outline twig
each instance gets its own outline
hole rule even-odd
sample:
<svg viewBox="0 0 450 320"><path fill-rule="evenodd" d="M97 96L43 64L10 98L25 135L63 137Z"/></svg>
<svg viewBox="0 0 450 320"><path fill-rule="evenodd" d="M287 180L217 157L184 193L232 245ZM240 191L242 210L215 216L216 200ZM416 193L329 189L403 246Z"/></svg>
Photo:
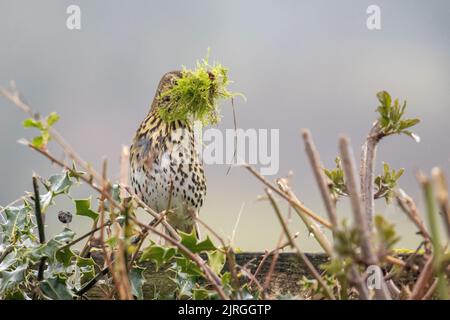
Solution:
<svg viewBox="0 0 450 320"><path fill-rule="evenodd" d="M267 195L268 196L276 214L284 232L289 242L291 247L296 251L297 256L305 265L310 272L312 276L316 279L318 283L323 289L325 294L328 298L332 300L336 300L336 299L331 290L327 285L318 272L307 257L299 248L294 241L292 236L286 224L278 207L270 189L266 188L265 190Z"/></svg>
<svg viewBox="0 0 450 320"><path fill-rule="evenodd" d="M421 185L424 195L427 212L428 221L430 229L432 242L433 246L433 268L436 275L438 279L437 290L440 298L444 300L448 299L447 283L445 275L442 269L442 247L440 243L440 238L439 229L435 204L435 200L433 190L431 183L428 178L423 173L419 172L417 174L417 179Z"/></svg>
<svg viewBox="0 0 450 320"><path fill-rule="evenodd" d="M356 228L361 232L361 246L363 257L363 259L367 265L373 265L378 263L377 259L371 244L371 233L368 225L367 216L363 214L361 199L355 172L356 171L353 153L351 149L349 139L343 136L339 141L339 146L344 173L346 177L346 185L350 195L350 198L354 216Z"/></svg>
<svg viewBox="0 0 450 320"><path fill-rule="evenodd" d="M430 256L424 266L413 288L413 290L409 298L407 299L412 300L417 300L421 299L424 295L427 289L427 287L431 280L433 276L433 256Z"/></svg>
<svg viewBox="0 0 450 320"><path fill-rule="evenodd" d="M96 274L94 278L93 278L87 283L79 290L75 292L76 295L81 296L87 292L92 288L93 288L98 281L104 276L108 273L109 269L108 267L104 267L100 272Z"/></svg>
<svg viewBox="0 0 450 320"><path fill-rule="evenodd" d="M412 198L406 194L403 190L399 190L396 194L397 203L402 210L408 217L416 226L419 230L420 234L424 237L425 241L431 243L431 236L426 228L424 223L418 210Z"/></svg>
<svg viewBox="0 0 450 320"><path fill-rule="evenodd" d="M99 226L94 229L93 229L79 237L70 242L63 246L58 249L58 251L60 251L70 247L88 237L94 234L102 228L111 225L111 221L108 221L104 223L103 226Z"/></svg>
<svg viewBox="0 0 450 320"><path fill-rule="evenodd" d="M256 269L254 273L255 278L259 273L264 263L268 258L269 257L275 253L280 251L287 247L288 246L290 246L290 242L288 241L285 242L272 250L266 252L263 256ZM293 239L295 240L299 235L299 233L298 232L293 235ZM253 283L251 282L248 284L250 285Z"/></svg>
<svg viewBox="0 0 450 320"><path fill-rule="evenodd" d="M101 182L101 178L99 174L93 170L91 166L78 155L74 150L64 139L55 128L51 127L48 130L50 135L61 147L64 151L66 155L77 163L90 173L89 174L99 182ZM8 90L4 88L0 87L0 95L4 96L8 100L13 104L26 113L35 120L39 120L38 114L33 111L30 105L25 102L21 97L14 84L12 89Z"/></svg>
<svg viewBox="0 0 450 320"><path fill-rule="evenodd" d="M435 168L432 170L432 174L437 193L437 199L440 209L446 231L447 233L448 239L450 239L450 213L449 192L447 182L443 172L440 168Z"/></svg>
<svg viewBox="0 0 450 320"><path fill-rule="evenodd" d="M33 174L32 180L33 184L34 196L35 209L36 223L38 228L38 232L39 240L40 244L44 244L46 240L45 239L45 234L43 218L41 210L40 201L39 188L37 182L37 177ZM42 257L39 264L37 280L42 282L43 278L46 258Z"/></svg>
<svg viewBox="0 0 450 320"><path fill-rule="evenodd" d="M436 289L438 282L438 281L436 278L430 286L426 293L422 296L422 300L427 300L431 299Z"/></svg>
<svg viewBox="0 0 450 320"><path fill-rule="evenodd" d="M328 256L333 256L333 249L331 243L320 228L315 222L310 220L309 216L305 214L305 212L294 206L295 211L301 219L307 228L309 233L312 234ZM288 185L286 179L278 179L277 183L281 191L285 194L291 199L295 202L299 202L299 201Z"/></svg>
<svg viewBox="0 0 450 320"><path fill-rule="evenodd" d="M139 197L133 192L129 186L120 186L123 188L132 196L133 200L135 200L140 207L141 207L148 213L154 217L154 219L158 220L161 216L157 213L151 208ZM161 222L169 234L174 238L180 241L180 237L174 228L164 219Z"/></svg>
<svg viewBox="0 0 450 320"><path fill-rule="evenodd" d="M129 158L130 154L129 147L124 145L122 147L120 159L120 177L119 182L120 180L120 185L128 185L129 169ZM124 188L120 188L120 198L123 199L127 196L126 195Z"/></svg>
<svg viewBox="0 0 450 320"><path fill-rule="evenodd" d="M378 258L375 254L371 244L371 233L367 219L367 216L363 213L361 199L357 182L355 161L348 137L341 137L339 140L339 148L342 159L343 168L346 179L346 185L349 192L355 221L356 227L360 232L361 238L361 249L364 262L368 265L378 265ZM377 298L382 299L391 299L383 278L381 281L381 289L376 289Z"/></svg>
<svg viewBox="0 0 450 320"><path fill-rule="evenodd" d="M257 171L250 165L247 164L243 166L259 180L275 193L289 202L293 207L307 215L319 223L327 227L327 228L331 228L331 223L322 218L316 214L311 210L305 206L297 199L293 199L284 193L279 190L274 186Z"/></svg>
<svg viewBox="0 0 450 320"><path fill-rule="evenodd" d="M306 129L302 130L302 135L305 145L305 149L307 154L317 182L325 205L329 220L333 230L337 225L337 220L336 207L334 201L332 200L325 176L323 170L323 166L320 160L320 157L318 152L313 141L310 131Z"/></svg>
<svg viewBox="0 0 450 320"><path fill-rule="evenodd" d="M275 193L289 202L296 212L299 215L303 213L303 216L307 215L322 225L331 230L331 223L323 219L308 208L303 205L295 196L291 191L284 193L274 186L257 171L251 166L247 164L244 167L265 185ZM405 264L402 261L391 256L386 256L386 260L397 265L402 266ZM327 240L323 242L322 248L328 253L331 254L332 250L326 251L325 248L330 248L332 247L325 244L330 242ZM318 237L315 235L317 240L320 236L320 232ZM307 227L312 225L310 223ZM280 179L279 182L283 182Z"/></svg>
<svg viewBox="0 0 450 320"><path fill-rule="evenodd" d="M361 198L369 228L370 231L373 227L374 207L374 167L377 145L381 138L383 137L380 130L380 126L378 120L373 126L368 135L365 143L362 148L361 157L360 176L361 174Z"/></svg>

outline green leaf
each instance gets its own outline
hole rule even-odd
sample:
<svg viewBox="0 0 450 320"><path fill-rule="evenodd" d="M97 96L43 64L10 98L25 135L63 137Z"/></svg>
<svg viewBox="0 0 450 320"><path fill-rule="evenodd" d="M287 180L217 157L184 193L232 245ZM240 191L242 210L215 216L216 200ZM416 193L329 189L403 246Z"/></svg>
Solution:
<svg viewBox="0 0 450 320"><path fill-rule="evenodd" d="M33 223L31 219L31 206L26 205L19 207L13 207L11 206L5 209L4 213L6 219L5 223L0 223L0 228L2 232L0 235L2 235L3 239L13 243L24 233L28 233L33 226Z"/></svg>
<svg viewBox="0 0 450 320"><path fill-rule="evenodd" d="M384 91L382 91L377 93L377 97L380 102L383 106L390 106L391 104L391 97L388 92Z"/></svg>
<svg viewBox="0 0 450 320"><path fill-rule="evenodd" d="M63 260L62 262L66 262L64 260L70 258L68 257L61 257L61 255L55 255L60 251L59 249L74 238L75 234L71 229L65 228L62 232L56 235L51 239L45 243L40 245L32 250L30 254L30 259L34 259L35 263L38 260L43 257L47 257L51 262L57 261L62 258ZM66 254L71 254L66 252Z"/></svg>
<svg viewBox="0 0 450 320"><path fill-rule="evenodd" d="M92 220L97 221L99 214L91 209L91 198L86 198L88 199L76 199L74 200L76 208L76 215L85 216L91 218Z"/></svg>
<svg viewBox="0 0 450 320"><path fill-rule="evenodd" d="M7 292L5 296L5 300L31 300L31 298L27 296L27 295L23 290L19 288L20 289L9 291Z"/></svg>
<svg viewBox="0 0 450 320"><path fill-rule="evenodd" d="M196 253L204 251L211 251L216 250L216 248L208 236L207 236L205 240L199 242L194 228L193 230L190 234L186 233L180 231L179 233L181 238L181 244L188 248L191 252Z"/></svg>
<svg viewBox="0 0 450 320"><path fill-rule="evenodd" d="M56 251L55 256L56 261L57 261L63 264L63 266L68 267L70 266L72 259L75 255L70 248L66 248L61 250Z"/></svg>
<svg viewBox="0 0 450 320"><path fill-rule="evenodd" d="M44 137L42 136L38 136L34 138L33 139L31 143L32 145L33 146L38 149L41 149L45 144Z"/></svg>
<svg viewBox="0 0 450 320"><path fill-rule="evenodd" d="M45 213L48 208L53 202L53 195L54 195L52 191L48 191L48 192L39 196L40 199L41 213Z"/></svg>
<svg viewBox="0 0 450 320"><path fill-rule="evenodd" d="M51 112L53 113L50 113L50 115L48 115L46 120L47 124L49 127L53 125L55 123L60 119L59 115L55 112Z"/></svg>
<svg viewBox="0 0 450 320"><path fill-rule="evenodd" d="M143 300L144 299L143 290L143 285L145 282L144 273L145 269L140 267L133 267L129 273L129 277L130 281L132 294L139 300Z"/></svg>
<svg viewBox="0 0 450 320"><path fill-rule="evenodd" d="M176 256L175 258L176 262L176 267L178 267L180 271L187 274L187 275L194 276L198 277L203 275L203 273L199 267L198 265L188 258L181 256L180 257Z"/></svg>
<svg viewBox="0 0 450 320"><path fill-rule="evenodd" d="M23 121L23 127L25 128L29 128L33 127L38 129L40 130L44 130L44 127L40 121L30 118Z"/></svg>
<svg viewBox="0 0 450 320"><path fill-rule="evenodd" d="M66 284L65 279L58 277L50 278L45 280L40 283L40 288L43 294L48 298L54 300L72 300L74 296L73 292L70 290Z"/></svg>
<svg viewBox="0 0 450 320"><path fill-rule="evenodd" d="M12 271L4 271L0 272L0 293L6 291L6 290L18 285L23 282L26 269L27 269L27 264L23 264L16 268Z"/></svg>
<svg viewBox="0 0 450 320"><path fill-rule="evenodd" d="M178 290L178 298L181 299L191 298L193 293L194 292L192 292L195 287L197 277L188 274L184 272L177 272L176 277L172 280L176 283Z"/></svg>
<svg viewBox="0 0 450 320"><path fill-rule="evenodd" d="M77 256L77 259L76 264L82 273L83 281L88 281L94 278L95 276L95 270L96 264L92 257L88 258L84 258L80 256Z"/></svg>
<svg viewBox="0 0 450 320"><path fill-rule="evenodd" d="M68 173L67 171L62 174L56 175L51 176L48 180L49 181L51 186L50 189L54 194L54 195L58 195L62 193L67 193L69 189L73 184L73 183L70 178L69 171Z"/></svg>
<svg viewBox="0 0 450 320"><path fill-rule="evenodd" d="M220 274L225 264L226 258L226 256L224 252L218 249L212 252L207 252L208 259L208 263L211 268L216 274Z"/></svg>
<svg viewBox="0 0 450 320"><path fill-rule="evenodd" d="M140 258L140 262L148 261L152 261L156 265L156 269L159 269L159 267L169 262L175 255L177 251L175 248L171 247L162 247L153 243L145 249L142 254Z"/></svg>
<svg viewBox="0 0 450 320"><path fill-rule="evenodd" d="M53 239L61 243L67 243L74 239L75 233L75 232L68 228L64 228L62 232L54 236Z"/></svg>
<svg viewBox="0 0 450 320"><path fill-rule="evenodd" d="M414 126L420 122L420 119L408 119L400 121L399 130L403 130L411 127Z"/></svg>

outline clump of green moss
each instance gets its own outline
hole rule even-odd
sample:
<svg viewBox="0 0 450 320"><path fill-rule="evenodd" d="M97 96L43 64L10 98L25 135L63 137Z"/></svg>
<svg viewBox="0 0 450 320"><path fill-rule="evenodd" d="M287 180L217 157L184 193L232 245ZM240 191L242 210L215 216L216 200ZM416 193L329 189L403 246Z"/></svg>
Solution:
<svg viewBox="0 0 450 320"><path fill-rule="evenodd" d="M230 99L239 94L228 91L227 87L230 83L228 76L228 69L220 64L209 65L208 56L204 59L198 61L194 70L183 67L182 76L172 88L164 92L160 95L160 99L168 98L169 103L159 109L159 114L164 121L169 122L177 120L192 121L200 120L204 125L217 124L220 120L220 114L218 102L220 100Z"/></svg>

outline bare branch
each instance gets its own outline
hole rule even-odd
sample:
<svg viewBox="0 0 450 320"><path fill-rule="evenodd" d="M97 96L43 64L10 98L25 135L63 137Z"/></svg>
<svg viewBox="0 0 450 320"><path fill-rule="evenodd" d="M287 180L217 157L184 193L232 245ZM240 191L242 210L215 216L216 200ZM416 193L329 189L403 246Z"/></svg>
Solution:
<svg viewBox="0 0 450 320"><path fill-rule="evenodd" d="M362 208L361 199L357 182L355 161L348 137L341 137L339 141L339 148L342 159L343 168L346 177L346 185L349 192L355 221L356 227L360 232L361 236L361 248L363 256L363 259L367 265L378 265L379 262L371 244L371 232L368 225L367 216L363 213ZM375 291L379 299L390 299L390 296L383 278L382 283L382 288Z"/></svg>
<svg viewBox="0 0 450 320"><path fill-rule="evenodd" d="M323 171L323 166L320 160L319 154L314 144L310 131L305 129L302 133L306 151L317 182L325 205L328 215L330 221L333 229L335 229L337 225L337 220L336 207L334 202L331 197L328 187L325 175Z"/></svg>

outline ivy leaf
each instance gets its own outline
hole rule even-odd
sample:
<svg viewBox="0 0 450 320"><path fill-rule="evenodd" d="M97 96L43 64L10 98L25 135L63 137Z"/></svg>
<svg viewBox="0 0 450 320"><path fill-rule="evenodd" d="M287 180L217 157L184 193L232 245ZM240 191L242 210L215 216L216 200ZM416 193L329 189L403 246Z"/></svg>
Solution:
<svg viewBox="0 0 450 320"><path fill-rule="evenodd" d="M1 275L0 282L0 292L4 292L4 291L13 287L21 283L24 279L25 272L27 268L27 264L24 264L19 266L12 271L1 271L0 274Z"/></svg>
<svg viewBox="0 0 450 320"><path fill-rule="evenodd" d="M129 275L132 293L138 300L142 300L144 299L143 292L143 285L145 282L144 273L145 269L140 267L135 267L130 270Z"/></svg>
<svg viewBox="0 0 450 320"><path fill-rule="evenodd" d="M33 225L30 214L31 210L31 206L26 205L19 207L10 207L6 208L4 212L6 220L6 223L0 223L0 227L2 231L4 240L14 243L16 239L20 237L22 233L28 232Z"/></svg>
<svg viewBox="0 0 450 320"><path fill-rule="evenodd" d="M208 290L204 288L200 288L196 289L193 289L193 294L192 296L194 300L208 300L217 299L218 296L216 292L214 291Z"/></svg>
<svg viewBox="0 0 450 320"><path fill-rule="evenodd" d="M47 279L40 283L40 288L43 294L48 298L54 300L72 300L74 296L73 292L69 289L64 278L57 276L56 277Z"/></svg>
<svg viewBox="0 0 450 320"><path fill-rule="evenodd" d="M208 259L208 263L211 268L216 274L220 274L225 264L226 258L226 256L224 252L218 249L212 252L207 252Z"/></svg>
<svg viewBox="0 0 450 320"><path fill-rule="evenodd" d="M175 255L177 251L175 248L171 247L162 247L153 243L145 249L142 254L140 258L140 262L148 261L152 261L156 265L156 269L158 270L160 266L161 266L169 262Z"/></svg>
<svg viewBox="0 0 450 320"><path fill-rule="evenodd" d="M88 281L94 278L95 276L95 268L96 264L92 257L88 258L84 258L80 256L77 256L76 266L80 269L84 281Z"/></svg>
<svg viewBox="0 0 450 320"><path fill-rule="evenodd" d="M190 259L183 256L179 256L181 257L175 257L176 263L176 268L177 268L183 273L194 276L201 276L204 274L203 273L197 264L195 263Z"/></svg>
<svg viewBox="0 0 450 320"><path fill-rule="evenodd" d="M52 191L48 191L48 192L39 196L40 202L41 212L44 213L45 213L48 208L53 202L53 197L54 195Z"/></svg>
<svg viewBox="0 0 450 320"><path fill-rule="evenodd" d="M196 281L196 277L195 277L184 272L177 272L176 277L172 280L176 283L178 291L178 298L181 299L191 298L193 293L193 289L195 288Z"/></svg>
<svg viewBox="0 0 450 320"><path fill-rule="evenodd" d="M95 221L97 221L99 214L91 209L91 198L86 198L88 199L76 199L74 200L76 208L76 215L85 216L90 218Z"/></svg>
<svg viewBox="0 0 450 320"><path fill-rule="evenodd" d="M72 230L68 228L64 228L62 232L54 236L53 239L61 243L67 243L73 239L75 235L75 232Z"/></svg>
<svg viewBox="0 0 450 320"><path fill-rule="evenodd" d="M205 240L199 242L194 228L193 230L190 234L182 232L179 232L181 239L181 244L188 248L191 252L196 253L204 251L212 251L217 249L212 242L208 236L207 236Z"/></svg>
<svg viewBox="0 0 450 320"><path fill-rule="evenodd" d="M56 256L56 253L60 251L59 249L69 241L73 240L75 234L71 229L65 228L62 232L56 235L51 239L47 242L38 246L31 252L30 257L32 259L36 262L42 257L46 257L52 262L53 262L62 256ZM69 257L64 257L67 258Z"/></svg>
<svg viewBox="0 0 450 320"><path fill-rule="evenodd" d="M55 254L55 260L63 264L64 267L69 267L71 263L72 259L75 255L70 248L64 248L66 249L58 250Z"/></svg>
<svg viewBox="0 0 450 320"><path fill-rule="evenodd" d="M69 171L68 173L67 171L62 174L56 175L51 176L48 180L50 182L51 186L50 190L52 191L54 195L58 195L62 193L67 193L67 192L72 185L73 183L70 178Z"/></svg>
<svg viewBox="0 0 450 320"><path fill-rule="evenodd" d="M19 288L19 289L11 291L8 291L6 295L5 296L5 300L32 300L24 291Z"/></svg>

